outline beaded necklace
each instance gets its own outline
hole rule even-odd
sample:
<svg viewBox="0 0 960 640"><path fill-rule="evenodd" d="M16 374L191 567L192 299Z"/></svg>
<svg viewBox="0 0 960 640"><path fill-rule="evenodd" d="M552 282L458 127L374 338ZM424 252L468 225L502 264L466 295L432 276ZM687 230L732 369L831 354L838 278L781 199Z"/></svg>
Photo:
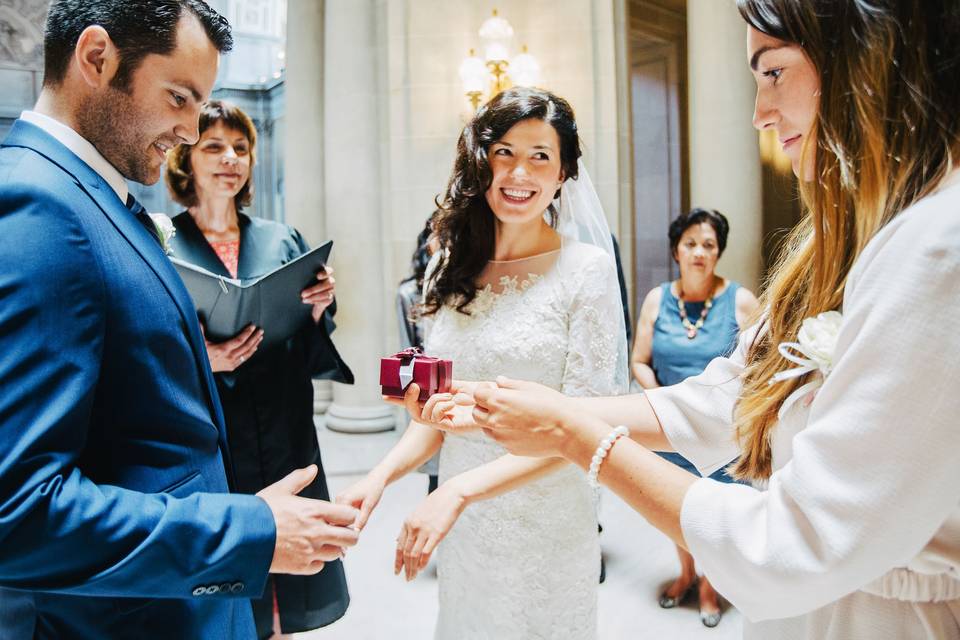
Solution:
<svg viewBox="0 0 960 640"><path fill-rule="evenodd" d="M687 338L691 340L695 338L702 327L713 304L713 297L716 290L716 283L705 302L699 317L694 324L688 318L683 299L683 292L679 280L678 285L679 294L677 298L678 302L678 309L682 324L687 332Z"/></svg>

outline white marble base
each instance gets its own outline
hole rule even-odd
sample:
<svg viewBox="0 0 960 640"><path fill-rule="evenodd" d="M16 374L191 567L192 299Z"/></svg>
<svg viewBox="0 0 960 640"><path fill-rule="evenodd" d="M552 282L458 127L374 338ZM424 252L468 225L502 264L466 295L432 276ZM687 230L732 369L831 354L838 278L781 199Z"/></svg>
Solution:
<svg viewBox="0 0 960 640"><path fill-rule="evenodd" d="M352 406L333 402L328 408L325 417L325 424L328 429L343 433L375 433L394 430L396 426L396 419L395 412L391 405L381 404L370 406Z"/></svg>

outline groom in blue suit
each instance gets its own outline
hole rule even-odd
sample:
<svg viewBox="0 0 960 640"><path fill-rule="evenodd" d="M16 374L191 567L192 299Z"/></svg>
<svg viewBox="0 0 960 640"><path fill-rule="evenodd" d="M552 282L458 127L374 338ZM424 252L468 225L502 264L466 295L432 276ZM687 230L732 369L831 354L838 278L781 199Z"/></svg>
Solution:
<svg viewBox="0 0 960 640"><path fill-rule="evenodd" d="M229 24L200 0L53 0L46 25L44 87L34 111L24 112L0 147L0 583L0 638L69 638L73 640L116 638L255 638L249 598L261 595L268 573L314 573L356 541L354 509L296 496L312 480L315 468L300 469L255 496L228 494L225 429L193 304L158 241L156 228L127 190L125 178L152 185L158 180L165 151L176 144L196 142L199 107L212 90L220 54L232 46Z"/></svg>

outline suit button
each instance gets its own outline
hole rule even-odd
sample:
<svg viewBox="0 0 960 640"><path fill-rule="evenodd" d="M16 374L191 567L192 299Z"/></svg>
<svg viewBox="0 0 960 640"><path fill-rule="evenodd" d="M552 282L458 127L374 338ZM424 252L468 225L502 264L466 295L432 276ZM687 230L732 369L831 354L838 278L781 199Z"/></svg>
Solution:
<svg viewBox="0 0 960 640"><path fill-rule="evenodd" d="M192 595L196 597L201 596L205 594L205 587L203 586L196 586L192 591Z"/></svg>
<svg viewBox="0 0 960 640"><path fill-rule="evenodd" d="M231 583L223 583L218 586L218 592L223 594L227 594L231 593Z"/></svg>
<svg viewBox="0 0 960 640"><path fill-rule="evenodd" d="M235 594L239 594L243 591L245 587L244 583L240 582L235 582L230 588L231 592Z"/></svg>
<svg viewBox="0 0 960 640"><path fill-rule="evenodd" d="M219 587L216 585L211 585L207 587L206 586L205 593L207 595L213 595L219 592Z"/></svg>

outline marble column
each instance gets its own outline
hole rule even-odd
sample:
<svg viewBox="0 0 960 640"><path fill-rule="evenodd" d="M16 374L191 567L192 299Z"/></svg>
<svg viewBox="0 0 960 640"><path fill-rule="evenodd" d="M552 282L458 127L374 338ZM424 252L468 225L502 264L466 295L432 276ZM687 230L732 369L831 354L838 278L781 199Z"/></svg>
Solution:
<svg viewBox="0 0 960 640"><path fill-rule="evenodd" d="M327 239L324 203L323 181L317 178L323 175L323 64L324 2L317 0L288 0L285 81L285 123L284 158L285 176L284 183L285 221L299 230L313 247ZM314 381L314 411L319 414L326 411L332 400L332 383L328 381Z"/></svg>
<svg viewBox="0 0 960 640"><path fill-rule="evenodd" d="M393 408L382 401L379 385L379 358L388 351L384 334L384 319L395 311L388 307L388 296L384 286L383 195L384 130L380 106L386 99L385 81L382 75L385 40L382 33L382 3L375 0L326 0L324 4L323 101L324 210L326 214L326 232L335 242L332 261L336 271L338 295L336 344L355 374L356 383L350 386L334 383L333 402L327 411L326 424L329 429L347 432L374 432L394 429L396 420Z"/></svg>
<svg viewBox="0 0 960 640"><path fill-rule="evenodd" d="M286 105L284 158L285 174L284 197L286 222L298 228L312 246L327 240L324 204L323 176L323 105L324 21L323 16L324 2L315 0L288 0L285 82Z"/></svg>
<svg viewBox="0 0 960 640"><path fill-rule="evenodd" d="M726 251L718 266L718 272L739 282L756 292L760 277L762 228L762 179L757 132L751 127L756 86L746 63L746 25L739 15L732 0L687 0L688 40L690 197L691 206L717 209L728 217L731 229Z"/></svg>

